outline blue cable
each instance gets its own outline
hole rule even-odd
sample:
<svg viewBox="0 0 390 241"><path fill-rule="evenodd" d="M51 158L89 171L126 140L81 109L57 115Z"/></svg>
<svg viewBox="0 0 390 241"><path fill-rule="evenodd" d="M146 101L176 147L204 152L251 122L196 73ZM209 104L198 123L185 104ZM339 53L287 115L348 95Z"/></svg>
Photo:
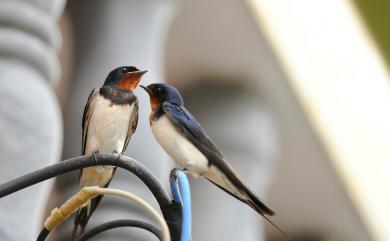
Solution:
<svg viewBox="0 0 390 241"><path fill-rule="evenodd" d="M181 197L180 193L177 180L176 171L170 179L170 185L173 198L173 200L177 203L183 204L182 203Z"/></svg>
<svg viewBox="0 0 390 241"><path fill-rule="evenodd" d="M173 178L171 178L170 183L172 193L174 201L182 204L182 231L180 241L190 241L191 239L192 212L191 211L191 195L189 182L186 175L183 171L177 170L173 170Z"/></svg>

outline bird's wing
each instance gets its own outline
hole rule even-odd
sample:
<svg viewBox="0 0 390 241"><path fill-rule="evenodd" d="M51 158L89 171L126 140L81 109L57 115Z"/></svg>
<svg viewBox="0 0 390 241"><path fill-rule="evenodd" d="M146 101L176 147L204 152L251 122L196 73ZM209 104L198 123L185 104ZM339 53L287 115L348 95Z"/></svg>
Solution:
<svg viewBox="0 0 390 241"><path fill-rule="evenodd" d="M122 154L126 150L129 143L131 137L135 132L137 127L138 121L138 116L139 110L138 101L136 97L134 100L134 105L130 120L127 134L124 146L122 152ZM132 104L131 102L130 106Z"/></svg>
<svg viewBox="0 0 390 241"><path fill-rule="evenodd" d="M91 118L93 107L94 102L98 93L99 93L99 89L97 88L96 88L92 90L88 98L88 100L86 106L85 105L82 121L82 153L80 154L84 155L85 153L87 137L89 123Z"/></svg>
<svg viewBox="0 0 390 241"><path fill-rule="evenodd" d="M214 144L197 121L183 106L179 106L168 102L164 102L162 106L164 112L167 116L175 125L181 133L185 135L203 154L204 150L206 153L210 152L214 153L218 156L222 157L222 155Z"/></svg>
<svg viewBox="0 0 390 241"><path fill-rule="evenodd" d="M87 103L84 109L82 121L82 145L81 154L84 155L85 153L87 138L88 128L92 113L93 107L94 102L98 93L99 93L99 89L95 87L90 93L88 98ZM79 228L81 228L81 233L84 230L89 218L88 214L87 209L85 206L77 211L75 218L73 232L72 237L74 238ZM83 169L80 169L80 172L79 179L81 178Z"/></svg>
<svg viewBox="0 0 390 241"><path fill-rule="evenodd" d="M162 106L164 112L170 120L174 123L176 128L196 146L207 158L212 165L214 165L223 172L232 184L240 190L241 190L254 202L253 205L257 206L257 210L263 214L274 215L273 211L260 201L258 199L243 182L237 173L225 159L197 121L183 106L179 106L165 101ZM233 196L241 200L241 199L225 188L215 183L218 186Z"/></svg>

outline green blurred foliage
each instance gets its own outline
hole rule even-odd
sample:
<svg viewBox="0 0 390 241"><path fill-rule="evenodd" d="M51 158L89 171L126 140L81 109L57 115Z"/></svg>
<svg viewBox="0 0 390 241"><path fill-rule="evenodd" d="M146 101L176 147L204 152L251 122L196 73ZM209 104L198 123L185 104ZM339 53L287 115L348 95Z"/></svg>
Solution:
<svg viewBox="0 0 390 241"><path fill-rule="evenodd" d="M381 51L388 65L390 65L390 0L355 0L357 7L366 23Z"/></svg>

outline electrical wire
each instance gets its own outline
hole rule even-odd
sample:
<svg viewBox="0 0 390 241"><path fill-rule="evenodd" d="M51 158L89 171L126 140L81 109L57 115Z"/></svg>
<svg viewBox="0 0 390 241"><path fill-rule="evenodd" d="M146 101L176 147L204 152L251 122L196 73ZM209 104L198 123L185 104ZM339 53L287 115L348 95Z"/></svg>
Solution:
<svg viewBox="0 0 390 241"><path fill-rule="evenodd" d="M50 233L50 231L45 228L43 228L39 234L37 238L37 241L45 241Z"/></svg>
<svg viewBox="0 0 390 241"><path fill-rule="evenodd" d="M15 179L1 185L0 186L0 198L8 195L25 188L43 181L71 171L78 170L87 167L99 165L110 165L123 168L133 173L143 181L153 193L160 206L171 204L171 200L169 196L166 192L163 187L154 174L139 162L125 155L113 154L95 154L96 160L90 156L82 156L76 157L48 166Z"/></svg>
<svg viewBox="0 0 390 241"><path fill-rule="evenodd" d="M29 173L0 185L0 198L8 195L38 183L65 173L76 170L92 166L101 165L107 165L116 166L128 170L138 177L151 191L159 204L160 208L167 223L170 229L172 241L180 241L182 216L181 211L181 204L173 202L161 184L152 172L137 161L127 156L116 154L96 154L95 157L87 156L80 156L68 159ZM49 233L43 229L40 235L45 241L45 238Z"/></svg>
<svg viewBox="0 0 390 241"><path fill-rule="evenodd" d="M63 204L58 208L53 209L50 216L45 220L44 224L44 228L40 234L37 240L41 241L45 240L49 233L63 222L73 213L78 209L83 206L91 199L99 195L112 195L122 197L130 200L139 205L144 210L148 213L150 217L154 219L160 225L162 234L162 241L169 241L171 240L168 226L164 219L157 211L141 198L129 192L117 189L109 188L102 188L95 186L89 187L84 187L75 195L70 198Z"/></svg>
<svg viewBox="0 0 390 241"><path fill-rule="evenodd" d="M140 206L145 210L147 210L151 217L155 219L159 224L161 228L162 236L162 241L169 241L171 240L168 226L163 217L152 207L146 202L142 199L135 195L131 193L123 191L123 190L107 188L91 187L85 187L90 189L91 190L96 190L96 192L100 195L114 195L129 199L136 203Z"/></svg>
<svg viewBox="0 0 390 241"><path fill-rule="evenodd" d="M160 230L156 227L150 223L138 220L124 219L120 219L122 220L115 220L104 223L97 226L87 231L75 240L78 241L85 241L101 233L115 228L126 227L135 227L143 229L148 231L152 233L160 240L162 240L162 234Z"/></svg>
<svg viewBox="0 0 390 241"><path fill-rule="evenodd" d="M170 183L173 197L174 201L182 204L182 220L180 241L191 241L191 228L192 224L191 222L192 218L191 205L191 198L190 187L189 182L185 173L177 169L171 170L170 179Z"/></svg>

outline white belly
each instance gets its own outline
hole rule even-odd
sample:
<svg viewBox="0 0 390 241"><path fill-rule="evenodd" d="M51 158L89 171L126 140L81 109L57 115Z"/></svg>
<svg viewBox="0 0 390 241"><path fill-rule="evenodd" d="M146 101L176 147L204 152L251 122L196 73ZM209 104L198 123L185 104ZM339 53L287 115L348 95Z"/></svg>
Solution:
<svg viewBox="0 0 390 241"><path fill-rule="evenodd" d="M80 185L81 187L88 186L95 186L104 187L111 180L113 173L114 166L93 166L92 167L88 167L83 169L82 171L82 175L80 178Z"/></svg>
<svg viewBox="0 0 390 241"><path fill-rule="evenodd" d="M100 153L121 153L123 150L134 105L112 105L110 101L105 99L101 96L97 96L94 105L91 116L91 119L89 123L86 144L85 155L90 155L97 150ZM113 167L111 166L96 166L92 167L84 168L80 180L80 186L98 186L102 187L106 185L112 177Z"/></svg>
<svg viewBox="0 0 390 241"><path fill-rule="evenodd" d="M152 121L151 126L152 131L155 138L162 147L168 154L178 165L181 168L186 168L192 175L197 176L201 175L207 171L208 167L208 161L206 157L189 141L185 137L179 133L173 125L165 115L164 115L156 121Z"/></svg>
<svg viewBox="0 0 390 241"><path fill-rule="evenodd" d="M91 119L89 123L87 137L85 154L89 155L98 150L101 153L121 153L123 149L127 134L130 120L134 105L112 105L110 101L98 96L94 103L94 108L92 111Z"/></svg>

